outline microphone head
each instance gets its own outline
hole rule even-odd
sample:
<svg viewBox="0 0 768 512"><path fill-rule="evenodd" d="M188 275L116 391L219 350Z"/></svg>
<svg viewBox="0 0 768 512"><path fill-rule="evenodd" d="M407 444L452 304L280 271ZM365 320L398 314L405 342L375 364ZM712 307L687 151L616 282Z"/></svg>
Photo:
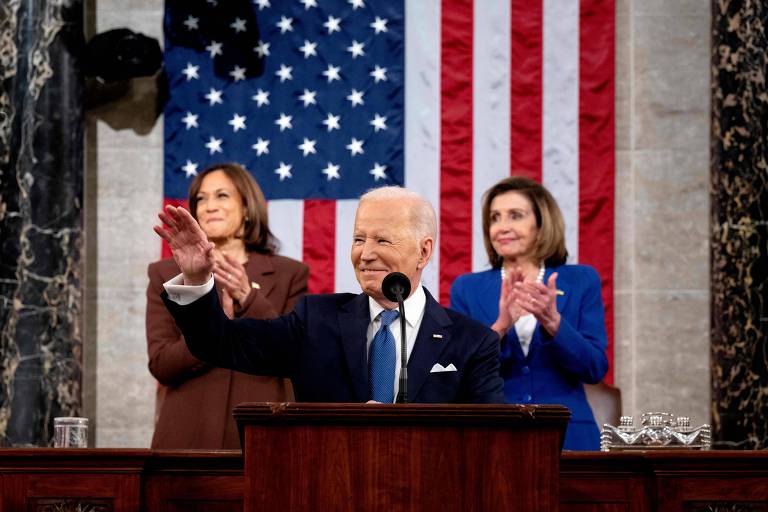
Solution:
<svg viewBox="0 0 768 512"><path fill-rule="evenodd" d="M400 298L399 300L404 300L409 296L411 288L410 281L407 276L399 272L391 272L382 280L382 291L385 297L392 302L398 302L398 294Z"/></svg>

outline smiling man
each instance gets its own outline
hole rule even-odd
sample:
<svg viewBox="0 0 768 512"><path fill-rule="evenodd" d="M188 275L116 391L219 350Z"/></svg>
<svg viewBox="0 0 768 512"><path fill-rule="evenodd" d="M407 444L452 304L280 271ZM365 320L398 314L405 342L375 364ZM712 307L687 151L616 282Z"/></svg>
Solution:
<svg viewBox="0 0 768 512"><path fill-rule="evenodd" d="M400 358L400 321L396 305L385 298L380 287L385 276L396 271L405 274L411 282L411 294L405 301L405 315L409 401L425 403L503 403L502 382L499 376L498 335L483 325L439 305L421 284L421 276L432 255L436 234L435 214L430 204L419 195L398 187L383 187L362 195L356 215L351 252L352 264L363 293L305 296L290 314L271 320L231 320L223 313L213 286L212 246L190 214L182 208L168 206L159 216L166 226L154 229L169 244L182 273L165 284L164 302L178 324L193 355L214 365L254 374L291 377L297 401L338 402L392 402L397 393Z"/></svg>
<svg viewBox="0 0 768 512"><path fill-rule="evenodd" d="M391 272L401 272L411 280L411 290L416 291L420 282L422 272L432 255L436 231L435 215L431 205L416 194L397 187L386 187L373 190L362 196L356 213L351 256L357 279L363 292L374 300L390 309L394 308L397 304L389 303L382 293L381 286L384 277Z"/></svg>

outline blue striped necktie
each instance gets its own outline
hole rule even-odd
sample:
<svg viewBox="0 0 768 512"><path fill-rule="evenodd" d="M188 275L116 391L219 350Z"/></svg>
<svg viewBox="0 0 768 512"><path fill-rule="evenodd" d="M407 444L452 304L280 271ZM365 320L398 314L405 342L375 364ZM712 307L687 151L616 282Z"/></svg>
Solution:
<svg viewBox="0 0 768 512"><path fill-rule="evenodd" d="M388 326L399 316L398 310L385 310L380 313L381 326L374 337L371 344L369 358L369 373L371 400L383 403L394 403L394 382L396 363L396 352L395 339Z"/></svg>

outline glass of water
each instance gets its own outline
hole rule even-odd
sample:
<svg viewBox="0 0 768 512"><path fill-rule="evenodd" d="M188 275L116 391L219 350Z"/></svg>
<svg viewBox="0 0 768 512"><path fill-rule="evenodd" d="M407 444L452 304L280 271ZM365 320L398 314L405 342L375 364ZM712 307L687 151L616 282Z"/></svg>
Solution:
<svg viewBox="0 0 768 512"><path fill-rule="evenodd" d="M54 420L54 447L59 448L87 448L88 426L88 419L79 417L56 417Z"/></svg>

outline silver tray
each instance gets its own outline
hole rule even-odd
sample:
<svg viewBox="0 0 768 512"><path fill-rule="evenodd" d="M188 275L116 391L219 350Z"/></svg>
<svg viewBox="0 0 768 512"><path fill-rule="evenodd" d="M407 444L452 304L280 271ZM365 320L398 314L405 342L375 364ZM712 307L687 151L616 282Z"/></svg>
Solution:
<svg viewBox="0 0 768 512"><path fill-rule="evenodd" d="M693 429L690 425L690 417L676 416L668 412L646 412L641 415L641 425L635 428L633 416L622 416L618 426L604 424L601 431L601 451L625 450L676 449L707 450L711 448L711 427L707 423Z"/></svg>

